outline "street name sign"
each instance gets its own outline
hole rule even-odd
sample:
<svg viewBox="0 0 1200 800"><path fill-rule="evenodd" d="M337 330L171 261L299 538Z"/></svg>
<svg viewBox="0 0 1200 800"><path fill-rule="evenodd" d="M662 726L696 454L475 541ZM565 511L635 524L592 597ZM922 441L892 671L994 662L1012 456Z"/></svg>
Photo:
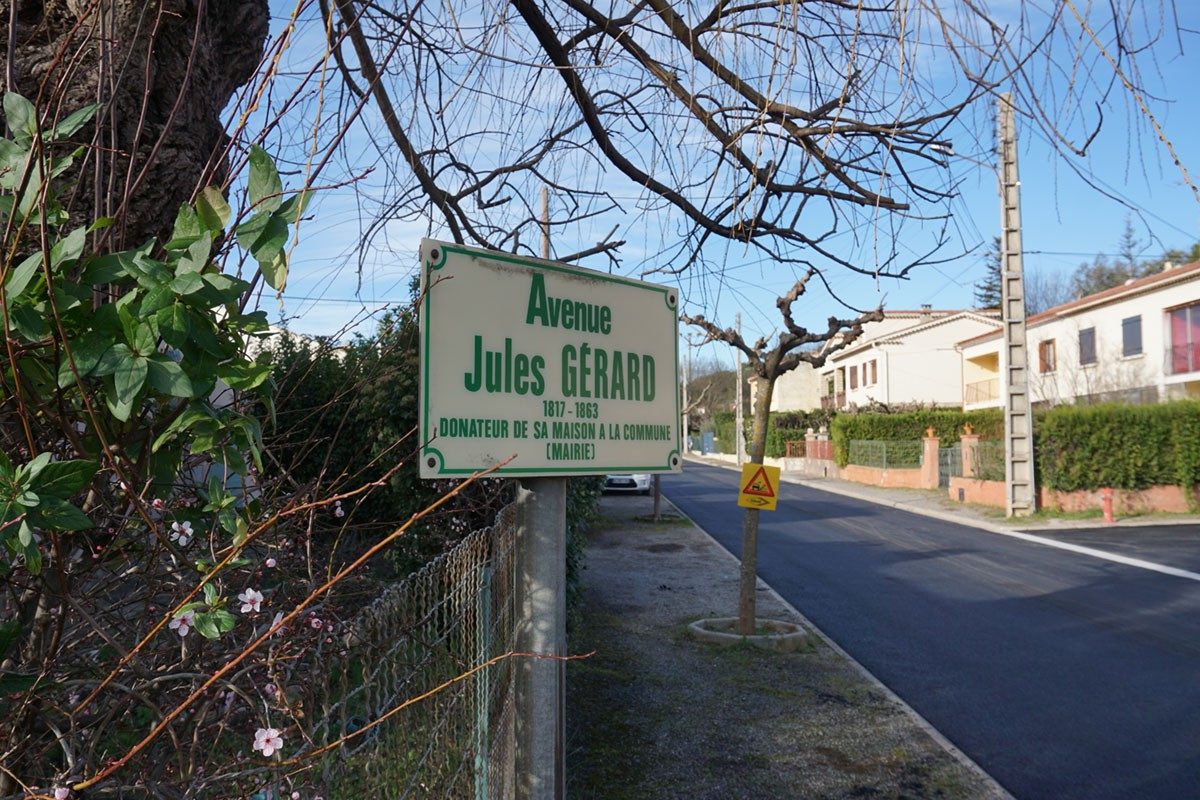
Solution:
<svg viewBox="0 0 1200 800"><path fill-rule="evenodd" d="M749 463L743 465L738 498L738 506L773 511L777 507L779 481L781 472L780 468L767 465Z"/></svg>
<svg viewBox="0 0 1200 800"><path fill-rule="evenodd" d="M421 242L420 369L421 478L462 477L509 460L496 474L521 477L581 475L620 472L679 472L681 464L677 334L678 294L675 289L567 265L426 239Z"/></svg>

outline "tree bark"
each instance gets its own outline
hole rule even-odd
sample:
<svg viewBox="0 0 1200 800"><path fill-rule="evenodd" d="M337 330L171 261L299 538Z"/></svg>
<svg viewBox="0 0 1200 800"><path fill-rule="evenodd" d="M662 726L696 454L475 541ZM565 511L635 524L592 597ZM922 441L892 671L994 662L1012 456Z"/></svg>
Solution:
<svg viewBox="0 0 1200 800"><path fill-rule="evenodd" d="M11 63L8 48L0 48L0 63L6 91L16 91L36 103L44 126L91 102L102 106L93 123L72 137L81 145L91 145L77 162L75 191L65 201L75 224L86 224L104 215L117 217L107 236L110 248L141 245L147 239L169 233L178 209L199 187L225 179L227 137L220 116L239 87L251 79L261 62L269 29L269 0L23 0L0 0L0 17L6 31L12 23Z"/></svg>
<svg viewBox="0 0 1200 800"><path fill-rule="evenodd" d="M755 633L756 627L757 551L758 531L760 510L747 508L744 513L739 603L738 634L751 635ZM749 456L749 464L761 465L764 461L767 432L767 422L776 375L760 380L760 389L756 394L752 412L753 422Z"/></svg>

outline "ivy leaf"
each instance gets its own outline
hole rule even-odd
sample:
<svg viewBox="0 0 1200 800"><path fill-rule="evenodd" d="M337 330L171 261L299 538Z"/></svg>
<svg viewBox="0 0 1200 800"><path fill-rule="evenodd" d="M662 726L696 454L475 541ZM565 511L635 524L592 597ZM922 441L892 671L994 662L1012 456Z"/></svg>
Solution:
<svg viewBox="0 0 1200 800"><path fill-rule="evenodd" d="M218 630L223 633L232 630L236 624L236 620L232 613L224 609L219 609L210 613L215 620Z"/></svg>
<svg viewBox="0 0 1200 800"><path fill-rule="evenodd" d="M122 359L113 374L115 390L120 402L132 404L133 400L141 390L146 380L148 371L148 359L141 355L131 355Z"/></svg>
<svg viewBox="0 0 1200 800"><path fill-rule="evenodd" d="M16 475L16 482L23 486L28 487L33 480L37 478L44 469L50 464L52 456L50 452L42 452L18 469Z"/></svg>
<svg viewBox="0 0 1200 800"><path fill-rule="evenodd" d="M279 208L282 202L281 196L283 189L279 174L271 157L260 147L252 145L249 157L250 172L248 182L248 192L251 205L257 209L272 212Z"/></svg>
<svg viewBox="0 0 1200 800"><path fill-rule="evenodd" d="M76 369L81 377L85 377L95 371L103 357L113 345L108 341L99 337L91 337L71 343L71 355ZM74 383L75 377L71 369L71 360L64 356L59 366L58 379L58 388L66 388Z"/></svg>
<svg viewBox="0 0 1200 800"><path fill-rule="evenodd" d="M46 314L37 310L31 305L19 305L10 308L10 316L12 325L21 336L28 342L37 342L47 336L49 332Z"/></svg>
<svg viewBox="0 0 1200 800"><path fill-rule="evenodd" d="M293 195L283 202L275 214L293 225L298 222L303 214L313 194L313 190L303 190Z"/></svg>
<svg viewBox="0 0 1200 800"><path fill-rule="evenodd" d="M193 623L194 629L206 638L212 640L218 638L220 634L215 620L210 613L198 612L193 618Z"/></svg>
<svg viewBox="0 0 1200 800"><path fill-rule="evenodd" d="M37 526L54 530L73 531L87 530L94 527L92 521L78 508L67 501L47 496L32 515Z"/></svg>
<svg viewBox="0 0 1200 800"><path fill-rule="evenodd" d="M114 374L121 364L133 357L133 352L126 344L118 342L104 351L98 360L93 373L99 376L105 376Z"/></svg>
<svg viewBox="0 0 1200 800"><path fill-rule="evenodd" d="M5 295L7 303L11 305L17 297L24 291L42 263L42 255L40 251L32 254L25 258L16 268L11 270L5 285Z"/></svg>
<svg viewBox="0 0 1200 800"><path fill-rule="evenodd" d="M202 289L205 285L200 275L196 272L182 272L171 281L170 287L175 293L185 296L190 295Z"/></svg>
<svg viewBox="0 0 1200 800"><path fill-rule="evenodd" d="M191 273L200 273L208 263L213 241L211 233L205 232L188 247L185 255L179 259L176 274Z"/></svg>
<svg viewBox="0 0 1200 800"><path fill-rule="evenodd" d="M181 303L175 303L158 311L155 316L160 332L161 337L169 344L177 348L182 348L188 343L191 337L191 323L188 311Z"/></svg>
<svg viewBox="0 0 1200 800"><path fill-rule="evenodd" d="M87 228L80 227L74 230L67 236L56 242L51 249L50 257L52 269L56 272L60 272L65 268L77 262L83 251L86 242Z"/></svg>
<svg viewBox="0 0 1200 800"><path fill-rule="evenodd" d="M196 202L196 211L202 225L210 231L216 233L222 232L231 218L231 210L223 195L216 187L207 186L198 194Z"/></svg>
<svg viewBox="0 0 1200 800"><path fill-rule="evenodd" d="M31 102L21 95L11 91L4 94L3 104L7 125L13 133L14 140L20 145L27 146L32 142L37 128L38 122L36 111Z"/></svg>
<svg viewBox="0 0 1200 800"><path fill-rule="evenodd" d="M99 108L98 104L93 103L86 105L72 113L55 125L49 135L50 139L56 141L69 137L77 131L91 119Z"/></svg>
<svg viewBox="0 0 1200 800"><path fill-rule="evenodd" d="M182 250L192 245L201 235L203 231L200 219L196 211L186 204L182 204L178 210L170 240L166 243L165 248L169 250Z"/></svg>
<svg viewBox="0 0 1200 800"><path fill-rule="evenodd" d="M89 460L76 459L72 460L50 462L31 482L31 487L41 495L62 499L68 498L85 487L98 470L98 462Z"/></svg>
<svg viewBox="0 0 1200 800"><path fill-rule="evenodd" d="M117 419L123 422L129 420L133 410L133 398L125 399L118 397L115 391L105 394L106 405L110 413Z"/></svg>
<svg viewBox="0 0 1200 800"><path fill-rule="evenodd" d="M147 378L152 387L163 394L183 398L192 398L194 394L192 383L187 375L179 364L164 355L156 355L149 358Z"/></svg>

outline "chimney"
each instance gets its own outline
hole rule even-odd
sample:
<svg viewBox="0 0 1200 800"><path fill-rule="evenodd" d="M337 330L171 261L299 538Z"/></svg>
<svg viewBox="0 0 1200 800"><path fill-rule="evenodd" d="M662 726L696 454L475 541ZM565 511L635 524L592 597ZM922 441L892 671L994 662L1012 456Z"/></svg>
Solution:
<svg viewBox="0 0 1200 800"><path fill-rule="evenodd" d="M932 307L931 304L921 304L920 309L922 318L927 318L931 316L931 311Z"/></svg>
<svg viewBox="0 0 1200 800"><path fill-rule="evenodd" d="M1165 272L1173 269L1175 265L1172 261L1167 260L1163 262L1162 271Z"/></svg>

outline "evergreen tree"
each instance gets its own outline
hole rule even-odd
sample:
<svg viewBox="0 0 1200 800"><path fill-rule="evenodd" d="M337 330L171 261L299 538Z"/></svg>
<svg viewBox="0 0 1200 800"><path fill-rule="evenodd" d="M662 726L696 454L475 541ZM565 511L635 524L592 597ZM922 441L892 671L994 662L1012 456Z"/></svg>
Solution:
<svg viewBox="0 0 1200 800"><path fill-rule="evenodd" d="M991 247L984 256L984 260L986 272L981 280L975 284L975 293L974 297L975 307L979 309L1000 309L1002 302L1002 265L1001 242L999 237L994 237Z"/></svg>

